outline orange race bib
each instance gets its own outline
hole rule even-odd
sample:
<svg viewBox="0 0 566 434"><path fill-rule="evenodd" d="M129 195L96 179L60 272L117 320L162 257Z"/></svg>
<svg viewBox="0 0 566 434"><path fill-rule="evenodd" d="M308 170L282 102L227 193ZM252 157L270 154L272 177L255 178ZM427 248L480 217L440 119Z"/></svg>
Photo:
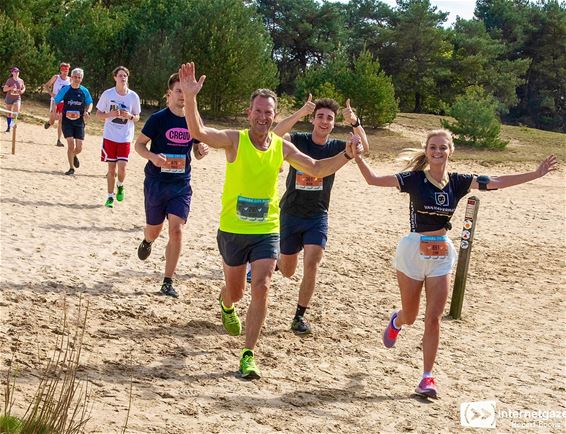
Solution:
<svg viewBox="0 0 566 434"><path fill-rule="evenodd" d="M323 178L319 178L310 176L302 172L298 171L297 170L296 177L295 189L298 190L319 191L323 190Z"/></svg>
<svg viewBox="0 0 566 434"><path fill-rule="evenodd" d="M440 259L444 258L448 256L449 247L447 238L443 236L421 236L420 241L420 253L424 258L431 259Z"/></svg>
<svg viewBox="0 0 566 434"><path fill-rule="evenodd" d="M165 154L166 158L165 164L161 168L161 172L166 173L184 173L186 165L186 154Z"/></svg>
<svg viewBox="0 0 566 434"><path fill-rule="evenodd" d="M79 111L67 111L65 115L67 119L71 120L75 120L80 118L81 115Z"/></svg>

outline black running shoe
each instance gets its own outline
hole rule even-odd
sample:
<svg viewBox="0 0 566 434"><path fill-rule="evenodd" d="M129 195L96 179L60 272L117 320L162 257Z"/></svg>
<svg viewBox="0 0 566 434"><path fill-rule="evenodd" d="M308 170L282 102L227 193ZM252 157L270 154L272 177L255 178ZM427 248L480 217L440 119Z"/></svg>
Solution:
<svg viewBox="0 0 566 434"><path fill-rule="evenodd" d="M291 330L296 334L301 335L306 335L311 334L311 328L307 321L305 320L303 316L299 316L294 318L291 326Z"/></svg>
<svg viewBox="0 0 566 434"><path fill-rule="evenodd" d="M143 239L138 248L138 256L140 260L144 260L148 258L150 256L152 249L152 243L154 242L148 242L144 239Z"/></svg>
<svg viewBox="0 0 566 434"><path fill-rule="evenodd" d="M58 147L64 147L63 141L62 143L61 140L58 139L56 145Z"/></svg>
<svg viewBox="0 0 566 434"><path fill-rule="evenodd" d="M161 294L175 298L178 298L178 294L170 282L164 282L161 287L160 292Z"/></svg>
<svg viewBox="0 0 566 434"><path fill-rule="evenodd" d="M74 175L75 171L73 168L70 168L66 173L65 171L65 175Z"/></svg>
<svg viewBox="0 0 566 434"><path fill-rule="evenodd" d="M73 164L75 168L79 168L80 166L80 162L77 156L75 155L73 159Z"/></svg>
<svg viewBox="0 0 566 434"><path fill-rule="evenodd" d="M10 127L9 125L5 131L6 132L10 132Z"/></svg>
<svg viewBox="0 0 566 434"><path fill-rule="evenodd" d="M44 124L44 128L47 129L49 129L51 127L51 123L48 121L47 120Z"/></svg>

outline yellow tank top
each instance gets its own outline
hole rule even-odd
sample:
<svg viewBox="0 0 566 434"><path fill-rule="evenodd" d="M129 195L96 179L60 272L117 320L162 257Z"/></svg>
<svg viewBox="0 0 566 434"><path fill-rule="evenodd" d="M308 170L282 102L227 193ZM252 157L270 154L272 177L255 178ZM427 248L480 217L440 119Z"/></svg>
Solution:
<svg viewBox="0 0 566 434"><path fill-rule="evenodd" d="M234 163L227 162L225 182L222 197L222 210L220 220L220 230L231 233L242 234L270 234L279 233L279 203L278 180L279 170L283 162L283 140L277 135L270 133L271 143L266 151L258 150L251 142L248 130L239 131L239 141L237 155Z"/></svg>

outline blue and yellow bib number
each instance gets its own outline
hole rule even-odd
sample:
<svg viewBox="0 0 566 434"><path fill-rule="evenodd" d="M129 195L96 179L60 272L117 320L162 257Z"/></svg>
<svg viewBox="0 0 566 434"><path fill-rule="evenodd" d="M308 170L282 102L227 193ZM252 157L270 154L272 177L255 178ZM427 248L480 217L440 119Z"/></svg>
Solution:
<svg viewBox="0 0 566 434"><path fill-rule="evenodd" d="M161 172L166 173L184 173L186 165L186 154L164 154L166 158L166 162L164 166L161 167Z"/></svg>
<svg viewBox="0 0 566 434"><path fill-rule="evenodd" d="M268 199L263 199L249 198L241 196L238 196L236 209L237 215L240 220L247 221L265 221L268 215L270 200Z"/></svg>
<svg viewBox="0 0 566 434"><path fill-rule="evenodd" d="M443 236L421 236L420 241L420 255L426 259L438 259L447 258L449 250L447 237Z"/></svg>

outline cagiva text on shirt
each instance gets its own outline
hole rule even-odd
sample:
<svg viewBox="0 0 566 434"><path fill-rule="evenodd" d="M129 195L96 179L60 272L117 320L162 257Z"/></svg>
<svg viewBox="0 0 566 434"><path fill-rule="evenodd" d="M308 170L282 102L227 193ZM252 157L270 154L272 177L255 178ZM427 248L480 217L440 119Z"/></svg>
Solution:
<svg viewBox="0 0 566 434"><path fill-rule="evenodd" d="M149 160L144 169L146 177L157 178L164 181L171 180L189 180L191 176L191 151L193 144L198 143L198 140L193 139L188 129L185 117L175 115L169 108L165 108L151 115L142 129L142 133L151 139L150 150L152 153L165 155L167 161L164 167L157 167Z"/></svg>

